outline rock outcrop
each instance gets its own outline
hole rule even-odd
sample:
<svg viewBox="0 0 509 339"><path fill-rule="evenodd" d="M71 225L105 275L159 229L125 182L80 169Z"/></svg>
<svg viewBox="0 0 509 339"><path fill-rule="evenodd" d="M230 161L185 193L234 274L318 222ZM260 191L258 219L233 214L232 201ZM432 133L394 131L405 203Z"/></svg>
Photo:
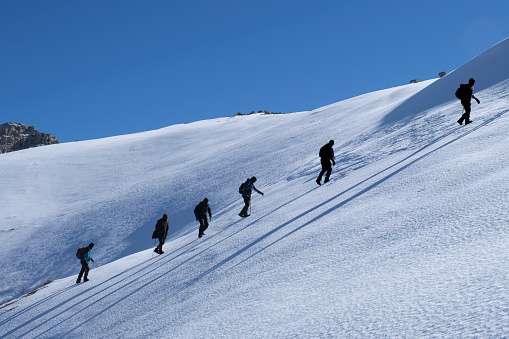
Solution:
<svg viewBox="0 0 509 339"><path fill-rule="evenodd" d="M42 133L36 130L34 126L29 126L19 123L8 122L4 124L0 125L0 154L29 148L53 144L58 144L59 142L57 138L50 134Z"/></svg>

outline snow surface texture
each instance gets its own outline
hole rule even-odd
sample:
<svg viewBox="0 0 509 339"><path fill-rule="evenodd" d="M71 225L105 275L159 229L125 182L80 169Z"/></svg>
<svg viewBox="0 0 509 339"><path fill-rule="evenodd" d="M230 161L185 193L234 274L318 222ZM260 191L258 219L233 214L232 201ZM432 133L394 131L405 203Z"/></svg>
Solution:
<svg viewBox="0 0 509 339"><path fill-rule="evenodd" d="M131 135L24 150L0 156L1 187L0 194L0 302L0 338L137 338L160 337L191 338L230 337L374 337L505 337L509 332L509 153L507 149L509 142L509 40L505 40L441 79L374 92L308 112L280 115L255 115L209 120ZM472 103L472 124L460 127L456 122L463 110L453 91L462 83L476 77L476 94L482 104ZM336 163L329 183L319 186L314 183L320 168L317 150L331 139L335 140ZM237 216L243 205L237 186L252 174L258 177L256 185L266 196L253 194L252 216L244 220ZM170 232L162 257L154 254L151 236L156 221L164 212L169 214ZM76 248L95 242L89 283L74 284L81 265L75 257ZM198 225L191 211L205 197L209 197L213 218L204 238L197 239ZM30 295L23 296L49 279L57 279Z"/></svg>

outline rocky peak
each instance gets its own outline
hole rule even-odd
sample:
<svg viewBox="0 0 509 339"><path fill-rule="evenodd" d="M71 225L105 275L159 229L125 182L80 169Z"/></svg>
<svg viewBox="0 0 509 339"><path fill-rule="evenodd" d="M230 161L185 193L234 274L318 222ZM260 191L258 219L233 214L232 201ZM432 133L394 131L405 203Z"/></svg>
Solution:
<svg viewBox="0 0 509 339"><path fill-rule="evenodd" d="M59 143L58 139L50 134L41 133L36 130L34 126L29 126L19 123L8 122L0 125L0 154L29 148Z"/></svg>

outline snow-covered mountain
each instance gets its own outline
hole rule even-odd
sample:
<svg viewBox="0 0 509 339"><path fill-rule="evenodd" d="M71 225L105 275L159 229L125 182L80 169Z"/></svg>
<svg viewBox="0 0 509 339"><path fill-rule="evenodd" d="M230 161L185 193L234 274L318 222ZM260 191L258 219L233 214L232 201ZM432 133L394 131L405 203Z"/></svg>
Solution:
<svg viewBox="0 0 509 339"><path fill-rule="evenodd" d="M0 242L0 337L77 338L135 338L158 337L193 338L226 337L503 337L509 333L509 168L508 135L509 123L509 38L440 79L373 92L308 112L279 115L260 114L203 121L148 132L90 141L60 144L0 155ZM456 122L463 110L453 93L460 83L466 83L470 77L476 78L476 94L482 104L473 103L472 124L460 127ZM320 166L317 150L331 139L335 140L336 165L329 183L318 187L315 182ZM252 216L243 220L237 215L243 205L237 186L254 174L258 179L256 185L265 195L253 195ZM89 283L74 284L81 265L75 257L76 248L95 242ZM162 257L154 254L151 236L155 223L165 213L169 214L170 232ZM204 238L197 239L198 226L192 211L197 203L207 196L214 216ZM22 296L50 279L55 280L27 296Z"/></svg>

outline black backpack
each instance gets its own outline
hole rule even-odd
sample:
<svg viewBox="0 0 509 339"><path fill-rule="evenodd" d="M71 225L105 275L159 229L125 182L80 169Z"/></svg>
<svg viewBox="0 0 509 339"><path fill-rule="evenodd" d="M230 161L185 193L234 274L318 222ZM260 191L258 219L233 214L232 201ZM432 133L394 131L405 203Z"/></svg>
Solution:
<svg viewBox="0 0 509 339"><path fill-rule="evenodd" d="M460 84L459 88L456 90L455 95L458 99L462 100L463 99L466 97L465 89L465 85L464 84Z"/></svg>
<svg viewBox="0 0 509 339"><path fill-rule="evenodd" d="M242 194L246 186L247 181L243 183L242 183L239 188L239 194Z"/></svg>
<svg viewBox="0 0 509 339"><path fill-rule="evenodd" d="M83 253L85 249L86 248L82 247L78 249L76 253L76 257L79 259L84 259L84 257Z"/></svg>
<svg viewBox="0 0 509 339"><path fill-rule="evenodd" d="M195 206L194 213L196 218L200 217L199 216L199 213L201 209L201 201L199 204Z"/></svg>
<svg viewBox="0 0 509 339"><path fill-rule="evenodd" d="M324 157L324 149L325 145L321 147L319 151L319 156L320 158Z"/></svg>

